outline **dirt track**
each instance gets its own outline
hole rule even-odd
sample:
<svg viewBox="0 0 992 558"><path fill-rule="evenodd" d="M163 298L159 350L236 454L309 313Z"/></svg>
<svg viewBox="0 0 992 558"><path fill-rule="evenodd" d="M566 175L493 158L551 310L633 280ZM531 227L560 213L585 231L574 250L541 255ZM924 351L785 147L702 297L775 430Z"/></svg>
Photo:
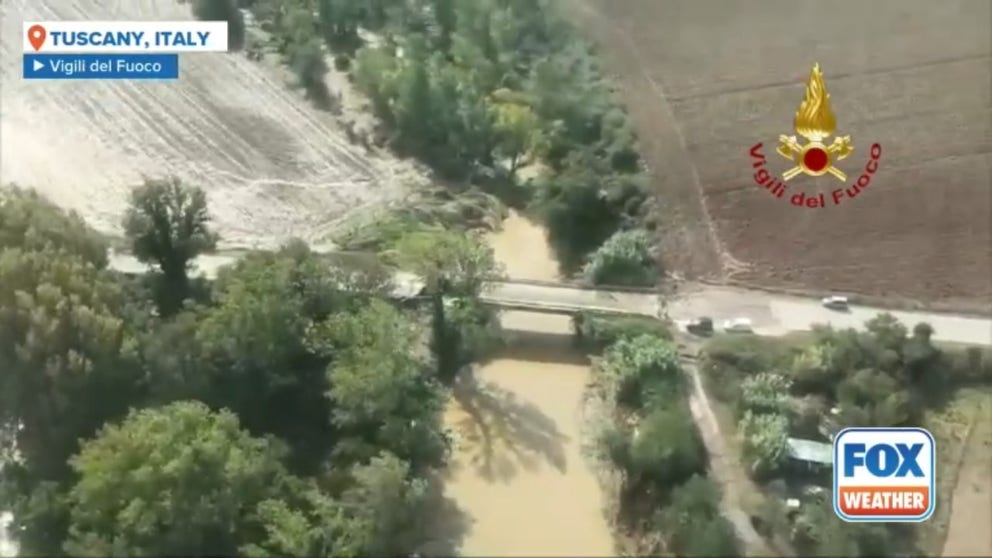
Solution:
<svg viewBox="0 0 992 558"><path fill-rule="evenodd" d="M672 266L690 274L718 276L724 273L762 285L801 286L976 305L987 304L992 292L991 170L992 144L992 5L985 0L878 0L868 3L845 0L829 3L775 0L727 8L725 3L640 0L573 0L577 19L602 48L608 73L617 75L667 211L662 239ZM779 173L789 166L773 151L778 134L792 134L792 117L802 98L803 84L814 61L822 64L841 134L852 134L856 152L840 165L850 176L845 184L830 178L798 178L789 183L790 191L829 192L855 181L874 141L884 146L880 169L865 192L839 205L820 209L795 208L752 183L748 148L761 141L772 171Z"/></svg>
<svg viewBox="0 0 992 558"><path fill-rule="evenodd" d="M964 459L958 474L958 480L951 502L951 514L942 555L947 558L968 556L983 557L992 556L992 487L989 481L989 474L992 469L992 405L987 401L977 410L970 436L966 440L968 446L965 450Z"/></svg>
<svg viewBox="0 0 992 558"><path fill-rule="evenodd" d="M4 0L2 6L2 183L14 182L35 188L67 208L78 210L91 224L106 232L115 232L130 188L146 176L174 174L207 189L217 224L227 245L266 245L293 235L318 242L347 211L400 195L409 168L384 155L369 155L361 148L348 144L330 114L316 110L287 86L288 76L280 69L250 61L241 54L186 54L180 59L180 80L167 83L63 81L25 81L21 79L21 28L23 20L189 20L189 8L171 0L135 0L116 2L93 0Z"/></svg>

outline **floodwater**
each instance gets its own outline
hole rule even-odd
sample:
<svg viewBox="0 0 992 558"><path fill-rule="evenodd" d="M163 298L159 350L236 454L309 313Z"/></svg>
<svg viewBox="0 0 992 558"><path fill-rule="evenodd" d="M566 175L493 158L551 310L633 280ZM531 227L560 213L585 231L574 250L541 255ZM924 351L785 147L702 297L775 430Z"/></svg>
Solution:
<svg viewBox="0 0 992 558"><path fill-rule="evenodd" d="M495 253L496 259L503 264L506 274L513 279L522 279L552 281L560 279L557 262L547 242L546 232L542 227L512 209L504 221L500 230L488 236L488 240Z"/></svg>
<svg viewBox="0 0 992 558"><path fill-rule="evenodd" d="M596 475L583 456L583 400L590 373L588 362L570 349L570 317L507 311L503 317L504 329L528 331L510 334L518 340L502 355L466 373L457 383L445 419L457 438L444 494L460 510L462 531L456 551L463 556L614 556L613 537L604 515L604 497ZM490 239L497 256L511 277L553 281L558 278L557 266L540 227L514 213Z"/></svg>

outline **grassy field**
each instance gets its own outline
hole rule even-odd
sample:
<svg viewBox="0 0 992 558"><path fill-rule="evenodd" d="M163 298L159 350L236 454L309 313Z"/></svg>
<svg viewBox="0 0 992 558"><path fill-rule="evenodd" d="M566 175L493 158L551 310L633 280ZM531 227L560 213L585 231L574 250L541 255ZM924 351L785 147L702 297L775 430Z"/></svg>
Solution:
<svg viewBox="0 0 992 558"><path fill-rule="evenodd" d="M571 12L589 37L600 45L607 71L616 77L619 93L630 109L665 212L661 240L669 266L686 274L727 278L768 286L815 288L934 301L966 308L987 304L991 294L989 169L992 156L991 4L984 0L879 0L868 4L846 0L831 3L828 10L818 2L774 0L728 8L724 3L641 0L568 0L576 7ZM779 134L792 134L792 118L803 95L804 82L814 62L821 63L837 117L838 133L852 135L856 151L840 164L849 180L798 178L788 183L789 192L825 193L854 183L864 166L872 142L883 146L880 166L868 189L853 199L822 209L796 208L753 184L748 149L762 141L771 173L781 173L789 164L773 152Z"/></svg>
<svg viewBox="0 0 992 558"><path fill-rule="evenodd" d="M987 426L992 410L992 386L983 389L971 388L963 389L942 409L929 412L925 418L924 426L934 435L938 450L937 507L931 520L920 526L918 547L928 556L942 555L941 551L974 546L966 538L982 538L992 520L992 511L988 505L969 506L966 502L955 502L960 483L970 482L970 470L976 468L979 463L988 463L992 452L988 442L982 443L988 435ZM977 489L988 497L990 489L988 481L988 468L984 470L985 486ZM943 552L947 556L964 555L963 551ZM987 548L985 552L992 552L992 548Z"/></svg>

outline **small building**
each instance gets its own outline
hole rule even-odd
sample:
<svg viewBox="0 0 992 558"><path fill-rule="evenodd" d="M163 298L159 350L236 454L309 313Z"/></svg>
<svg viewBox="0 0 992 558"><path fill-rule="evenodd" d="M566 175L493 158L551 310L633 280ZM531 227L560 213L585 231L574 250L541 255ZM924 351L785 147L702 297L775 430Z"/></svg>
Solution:
<svg viewBox="0 0 992 558"><path fill-rule="evenodd" d="M788 449L788 455L789 459L800 464L808 470L813 471L828 469L832 466L833 460L833 448L831 444L822 442L793 438L787 439Z"/></svg>

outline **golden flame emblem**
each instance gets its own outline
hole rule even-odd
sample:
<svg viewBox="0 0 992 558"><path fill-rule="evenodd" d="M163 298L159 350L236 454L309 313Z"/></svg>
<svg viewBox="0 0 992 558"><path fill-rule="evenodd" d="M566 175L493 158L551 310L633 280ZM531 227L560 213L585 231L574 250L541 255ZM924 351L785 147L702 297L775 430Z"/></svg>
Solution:
<svg viewBox="0 0 992 558"><path fill-rule="evenodd" d="M804 98L794 117L794 130L809 142L802 146L795 136L779 136L780 143L777 152L782 156L798 164L783 174L783 179L788 180L800 174L819 176L829 173L842 181L846 180L846 174L833 166L832 159L843 160L854 151L850 136L836 137L828 147L823 141L834 133L836 128L836 120L830 104L830 95L827 91L819 64L815 64L806 85Z"/></svg>

